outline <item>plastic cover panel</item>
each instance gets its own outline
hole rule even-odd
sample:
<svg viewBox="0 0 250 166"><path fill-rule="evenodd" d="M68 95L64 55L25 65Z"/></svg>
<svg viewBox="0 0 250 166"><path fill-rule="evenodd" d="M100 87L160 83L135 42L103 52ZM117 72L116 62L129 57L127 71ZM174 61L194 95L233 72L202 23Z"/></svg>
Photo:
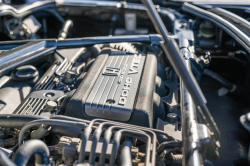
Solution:
<svg viewBox="0 0 250 166"><path fill-rule="evenodd" d="M85 105L85 112L88 116L92 116L97 117L122 121L128 121L131 116L136 98L138 87L139 86L146 55L140 54L129 54L125 52L119 51L114 51L109 57L97 79L94 86L87 99Z"/></svg>

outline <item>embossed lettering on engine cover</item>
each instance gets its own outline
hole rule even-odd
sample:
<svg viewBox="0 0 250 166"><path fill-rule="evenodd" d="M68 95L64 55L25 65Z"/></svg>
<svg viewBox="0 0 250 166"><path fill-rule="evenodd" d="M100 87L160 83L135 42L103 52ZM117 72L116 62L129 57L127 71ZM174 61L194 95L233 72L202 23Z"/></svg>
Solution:
<svg viewBox="0 0 250 166"><path fill-rule="evenodd" d="M125 51L123 56L120 51L112 52L107 61L93 88L88 97L85 104L85 113L89 116L97 117L116 120L123 121L129 120L132 112L137 93L137 90L139 86L143 68L146 56L141 54L126 54Z"/></svg>

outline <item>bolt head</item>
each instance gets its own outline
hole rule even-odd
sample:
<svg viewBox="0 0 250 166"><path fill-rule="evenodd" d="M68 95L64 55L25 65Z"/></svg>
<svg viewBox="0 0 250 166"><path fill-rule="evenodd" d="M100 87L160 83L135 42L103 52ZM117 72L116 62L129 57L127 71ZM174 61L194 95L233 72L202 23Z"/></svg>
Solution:
<svg viewBox="0 0 250 166"><path fill-rule="evenodd" d="M171 123L173 123L177 122L177 114L175 113L168 113L167 116L167 121Z"/></svg>

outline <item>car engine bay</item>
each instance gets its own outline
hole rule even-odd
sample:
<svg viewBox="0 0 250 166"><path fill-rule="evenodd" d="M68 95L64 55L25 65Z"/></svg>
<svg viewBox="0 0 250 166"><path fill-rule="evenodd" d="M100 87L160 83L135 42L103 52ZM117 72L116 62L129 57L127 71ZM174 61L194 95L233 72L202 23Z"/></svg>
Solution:
<svg viewBox="0 0 250 166"><path fill-rule="evenodd" d="M238 166L249 165L250 115L249 95L250 81L250 11L240 6L193 3L160 0L122 1L90 1L68 0L20 1L10 0L0 2L0 165L57 166L73 165L78 166L98 165L147 166L151 165L192 166Z"/></svg>

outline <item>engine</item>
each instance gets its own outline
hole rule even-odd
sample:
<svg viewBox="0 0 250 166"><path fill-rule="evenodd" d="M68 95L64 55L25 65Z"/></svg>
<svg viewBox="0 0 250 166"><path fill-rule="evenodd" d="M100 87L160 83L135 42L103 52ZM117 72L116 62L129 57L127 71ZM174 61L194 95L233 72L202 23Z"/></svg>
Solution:
<svg viewBox="0 0 250 166"><path fill-rule="evenodd" d="M183 2L155 0L128 1L88 1L66 0L20 1L8 0L0 3L0 165L21 166L27 165L52 166L118 165L127 166L161 166L165 165L174 166L247 165L249 161L250 115L249 110L250 50L249 11L233 5L213 4L208 5Z"/></svg>
<svg viewBox="0 0 250 166"><path fill-rule="evenodd" d="M110 49L104 49L96 59L83 80L70 100L65 111L65 115L76 117L80 117L84 119L102 118L125 122L142 126L151 127L153 126L154 119L160 118L164 118L165 114L163 103L157 108L153 110L153 96L155 92L155 83L157 71L157 63L156 56L152 54L128 53L124 51L113 51ZM157 102L161 101L154 101Z"/></svg>
<svg viewBox="0 0 250 166"><path fill-rule="evenodd" d="M127 129L125 133L134 135L134 139L141 137L132 129L136 126L136 130L144 130L150 133L159 133L159 139L164 140L168 139L169 135L160 130L156 131L151 131L144 127L154 128L157 126L160 128L166 124L162 123L166 116L167 109L161 97L167 96L165 87L162 78L166 80L166 76L163 66L157 60L156 54L152 52L143 53L138 46L128 43L112 43L95 45L87 48L65 49L60 49L55 52L52 65L37 67L33 65L23 65L10 72L9 80L4 85L0 94L1 102L6 104L1 108L3 121L7 127L16 126L16 122L23 126L31 120L43 120L43 125L29 135L34 139L38 139L48 135L49 132L60 136L60 139L54 141L59 141L57 146L50 146L52 152L62 156L60 162L55 158L50 160L70 165L77 163L76 159L84 161L87 156L89 163L96 163L95 155L103 157L98 161L105 164L106 158L110 158L109 162L116 162L119 161L111 158L114 148L118 148L112 144L108 143L112 133L108 133L106 141L100 135L106 123L110 125L110 131L115 126L119 126L120 130L113 132L123 131L123 125ZM82 128L73 128L70 124L50 127L44 123L48 119L55 121L63 120L84 122L88 127L82 131ZM148 157L157 152L154 151L141 154L137 146L133 147L130 138L124 144L124 149L128 146L135 151L133 158L137 159L132 163L137 164L143 161L146 154ZM8 94L15 93L14 99L17 100L19 93L15 86L7 87L14 84L24 92L22 98L18 100L19 105L10 106L13 101L9 100ZM99 128L96 132L96 139L92 140L90 127L96 127L96 122L100 123ZM176 114L172 113L174 117L167 124L171 125L171 131L178 122ZM83 143L79 137L87 137L91 136L91 139ZM154 135L148 135L153 142L157 141ZM48 54L44 59L40 59L41 63L52 54ZM4 118L6 114L12 114L7 120ZM156 162L154 157L147 162ZM144 146L150 146L140 141L138 142ZM125 162L127 159L119 159L120 162ZM93 149L103 147L102 151ZM5 148L11 145L3 143ZM87 150L82 154L81 149ZM180 131L177 138L180 139ZM68 118L63 119L62 115ZM100 141L106 145L101 145Z"/></svg>
<svg viewBox="0 0 250 166"><path fill-rule="evenodd" d="M59 110L60 114L83 119L91 120L95 118L102 118L148 127L153 127L154 122L159 118L164 119L165 115L165 109L162 100L156 92L156 78L162 81L157 75L157 59L155 54L132 53L113 49L106 47L101 50L97 45L95 48L100 52L95 59L91 59L91 64L85 65L85 63L78 63L78 67L74 66L72 62L65 60L58 65L56 63L50 67L34 87L31 92L13 113L15 114L38 115L49 117L55 115L55 110ZM22 66L12 75L17 75L22 72L32 72L30 66ZM159 90L164 92L160 94L164 94L165 88L160 85ZM76 73L79 70L87 69L87 72ZM129 48L132 45L126 44ZM38 72L35 68L33 72ZM36 73L28 73L32 75ZM61 104L58 100L62 100Z"/></svg>

